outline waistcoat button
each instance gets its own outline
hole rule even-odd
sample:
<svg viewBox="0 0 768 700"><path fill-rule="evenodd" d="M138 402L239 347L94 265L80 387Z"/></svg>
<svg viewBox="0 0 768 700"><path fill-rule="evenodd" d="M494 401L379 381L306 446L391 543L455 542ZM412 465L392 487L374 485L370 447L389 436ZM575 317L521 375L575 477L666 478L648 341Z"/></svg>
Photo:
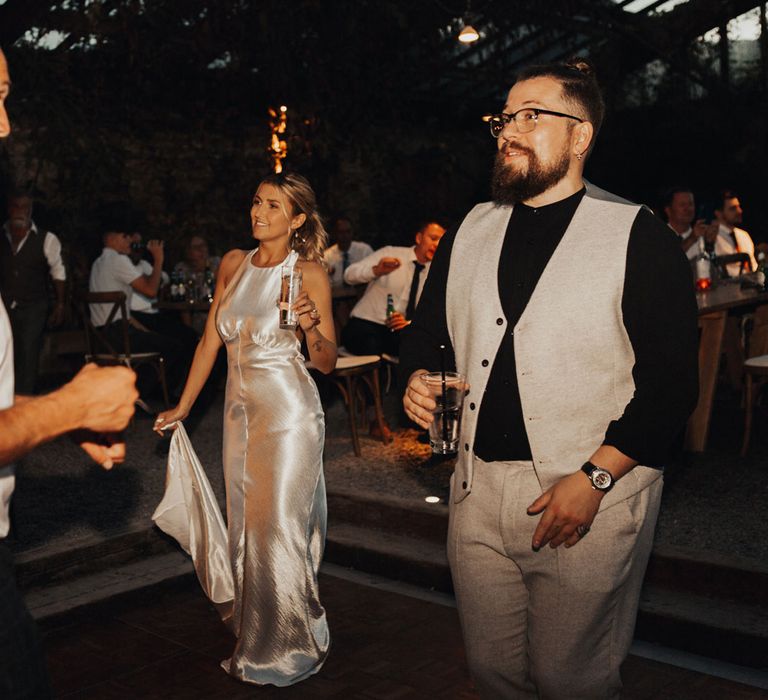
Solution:
<svg viewBox="0 0 768 700"><path fill-rule="evenodd" d="M503 321L504 322L502 318L497 318L496 321L497 325L503 325Z"/></svg>
<svg viewBox="0 0 768 700"><path fill-rule="evenodd" d="M467 482L465 481L462 482L462 487L463 489L467 489Z"/></svg>
<svg viewBox="0 0 768 700"><path fill-rule="evenodd" d="M471 402L470 404L470 408L471 410L475 410L476 406L474 402Z"/></svg>
<svg viewBox="0 0 768 700"><path fill-rule="evenodd" d="M465 443L464 446L465 451L469 451L469 447L468 443Z"/></svg>
<svg viewBox="0 0 768 700"><path fill-rule="evenodd" d="M483 359L485 360L482 360L481 364L483 367L487 367L489 363L487 359Z"/></svg>

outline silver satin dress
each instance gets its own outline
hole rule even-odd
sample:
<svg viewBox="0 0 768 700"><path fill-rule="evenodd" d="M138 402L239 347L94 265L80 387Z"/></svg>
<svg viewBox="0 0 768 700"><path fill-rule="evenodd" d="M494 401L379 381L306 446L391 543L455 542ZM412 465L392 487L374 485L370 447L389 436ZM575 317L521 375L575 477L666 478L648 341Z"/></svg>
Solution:
<svg viewBox="0 0 768 700"><path fill-rule="evenodd" d="M233 579L233 602L228 623L238 639L233 655L221 664L228 673L244 681L285 687L319 671L326 657L330 641L325 612L319 600L317 576L323 553L326 529L326 498L322 464L325 424L317 387L306 369L295 332L279 329L277 303L280 287L280 267L256 268L249 253L222 296L215 322L227 350L228 368L224 414L223 464L226 487L228 543Z"/></svg>

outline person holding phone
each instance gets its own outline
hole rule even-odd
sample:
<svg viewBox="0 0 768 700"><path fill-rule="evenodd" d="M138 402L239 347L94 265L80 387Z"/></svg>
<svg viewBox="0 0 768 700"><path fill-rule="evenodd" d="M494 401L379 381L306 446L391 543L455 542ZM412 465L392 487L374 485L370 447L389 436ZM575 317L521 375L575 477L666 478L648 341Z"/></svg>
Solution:
<svg viewBox="0 0 768 700"><path fill-rule="evenodd" d="M710 247L714 244L718 231L718 223L712 221L712 215L707 216L706 207L702 206L696 211L694 195L690 189L685 187L675 187L668 190L665 194L663 208L669 227L679 236L682 248L689 260L693 260L701 252L702 246Z"/></svg>

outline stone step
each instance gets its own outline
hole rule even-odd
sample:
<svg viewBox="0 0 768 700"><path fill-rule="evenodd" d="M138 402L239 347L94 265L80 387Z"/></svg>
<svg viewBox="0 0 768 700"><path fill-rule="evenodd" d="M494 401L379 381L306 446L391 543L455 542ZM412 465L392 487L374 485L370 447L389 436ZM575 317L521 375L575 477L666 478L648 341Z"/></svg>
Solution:
<svg viewBox="0 0 768 700"><path fill-rule="evenodd" d="M768 671L768 616L765 607L736 602L646 585L642 591L635 638L740 665Z"/></svg>
<svg viewBox="0 0 768 700"><path fill-rule="evenodd" d="M768 609L768 571L753 562L667 547L656 547L651 558L638 621L638 638L762 669L768 665L768 630L764 610ZM385 496L336 492L329 494L329 523L325 560L334 564L450 594L452 587L445 551L447 508L442 504L421 504ZM79 595L109 587L109 581L142 569L142 562L152 558L160 569L173 565L174 558L183 557L174 541L153 527L119 533L109 538L80 543L77 548L54 550L43 548L22 553L16 558L20 584L43 616L54 615ZM150 585L137 574L136 586Z"/></svg>
<svg viewBox="0 0 768 700"><path fill-rule="evenodd" d="M57 586L73 579L78 579L158 554L167 554L179 551L176 542L154 527L143 528L115 533L106 538L95 538L78 541L76 546L44 547L29 550L15 555L17 581L22 590Z"/></svg>
<svg viewBox="0 0 768 700"><path fill-rule="evenodd" d="M447 593L453 592L444 545L421 539L348 524L333 524L328 528L324 560L343 566Z"/></svg>
<svg viewBox="0 0 768 700"><path fill-rule="evenodd" d="M181 549L173 552L148 555L140 559L107 568L101 571L85 573L61 582L25 589L25 602L33 617L39 621L49 621L63 615L69 616L74 612L96 604L121 598L146 599L151 596L151 592L196 579L191 559Z"/></svg>
<svg viewBox="0 0 768 700"><path fill-rule="evenodd" d="M655 546L651 556L646 576L646 584L720 599L739 601L768 608L768 567L741 557L666 546ZM417 538L444 545L447 536L448 508L443 503L432 505L380 494L336 491L328 495L330 525L349 524L394 535Z"/></svg>
<svg viewBox="0 0 768 700"><path fill-rule="evenodd" d="M641 598L635 637L641 640L753 668L768 669L768 618L762 605L695 594L646 583ZM329 526L325 559L335 564L452 594L452 584L444 547L424 540L345 524ZM667 560L661 567L674 564L674 560Z"/></svg>

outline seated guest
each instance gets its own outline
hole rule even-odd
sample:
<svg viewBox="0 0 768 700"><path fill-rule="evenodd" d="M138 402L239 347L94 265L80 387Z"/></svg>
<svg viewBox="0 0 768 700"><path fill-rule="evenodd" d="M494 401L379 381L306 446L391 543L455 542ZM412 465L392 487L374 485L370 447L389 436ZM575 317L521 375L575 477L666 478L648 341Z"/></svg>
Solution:
<svg viewBox="0 0 768 700"><path fill-rule="evenodd" d="M215 280L221 260L219 256L211 256L208 243L205 238L199 235L193 235L187 242L184 249L184 259L174 266L174 272L184 274L188 288L193 294L195 299L200 299L204 296L212 296L215 285ZM194 329L198 336L202 335L207 317L207 311L194 310L182 313L181 318L186 325ZM210 279L206 280L206 274L210 272Z"/></svg>
<svg viewBox="0 0 768 700"><path fill-rule="evenodd" d="M157 300L157 294L153 297L147 296L138 291L134 290L130 302L130 314L145 327L150 330L158 330L156 322L160 315L158 310L154 305ZM151 277L153 270L153 265L144 258L144 246L141 233L135 232L130 235L130 259L138 273L147 277ZM169 283L170 279L167 273L161 270L161 275L158 290Z"/></svg>
<svg viewBox="0 0 768 700"><path fill-rule="evenodd" d="M673 229L679 237L682 248L689 260L693 260L702 250L705 244L714 244L718 228L717 222L710 223L701 218L694 222L695 212L695 202L693 193L690 189L683 187L675 187L666 192L663 207L669 227Z"/></svg>
<svg viewBox="0 0 768 700"><path fill-rule="evenodd" d="M186 344L196 345L199 339L197 333L187 325L183 323L178 313L160 311L156 308L157 296L149 297L134 289L130 302L130 308L131 316L149 331L177 337ZM141 233L135 232L130 237L130 259L139 274L149 277L153 271L153 266L144 256L144 246ZM161 288L169 283L169 275L162 270L160 284Z"/></svg>
<svg viewBox="0 0 768 700"><path fill-rule="evenodd" d="M353 227L350 220L345 216L338 216L331 221L330 231L334 242L324 253L324 258L334 294L333 307L334 323L337 345L341 345L341 334L347 323L358 296L357 291L354 286L344 282L344 274L349 266L360 261L374 252L371 246L364 242L353 240Z"/></svg>
<svg viewBox="0 0 768 700"><path fill-rule="evenodd" d="M350 219L345 216L338 216L332 220L330 230L331 236L335 243L325 250L324 259L330 277L332 288L345 287L344 274L349 266L360 261L374 252L371 246L361 241L353 240L353 227Z"/></svg>
<svg viewBox="0 0 768 700"><path fill-rule="evenodd" d="M182 272L186 275L204 274L208 269L216 276L222 258L215 256L211 256L208 242L203 236L195 234L188 239L184 249L184 259L174 266L174 271L178 272Z"/></svg>
<svg viewBox="0 0 768 700"><path fill-rule="evenodd" d="M415 245L411 247L386 246L347 268L343 279L349 284L368 284L365 293L352 310L350 319L342 334L343 345L353 353L363 355L387 353L398 356L400 334L409 323L417 304L430 268L430 264L440 240L445 232L445 228L434 221L429 221L415 234ZM394 313L388 314L388 295L392 296Z"/></svg>
<svg viewBox="0 0 768 700"><path fill-rule="evenodd" d="M158 352L164 357L169 391L173 394L179 390L180 383L184 380L194 347L188 348L181 339L171 334L152 332L131 316L131 303L134 292L138 292L151 299L157 295L160 285L164 257L163 242L151 239L146 247L153 259L152 269L149 274L142 273L135 267L130 258L131 234L121 231L109 230L102 235L103 251L93 264L90 276L89 288L91 292L107 292L122 291L126 296L126 311L128 318L130 348L132 352ZM111 308L111 304L90 304L91 322L97 327L105 327ZM111 326L103 329L115 349L122 348L122 322L119 311Z"/></svg>
<svg viewBox="0 0 768 700"><path fill-rule="evenodd" d="M754 253L755 247L752 239L748 232L736 226L741 224L743 213L738 196L730 190L724 190L720 194L715 212L715 216L719 226L717 237L715 243L715 255L722 256L737 253L747 253L751 261L745 265L745 272L756 270L757 266ZM732 277L738 276L741 267L738 262L727 266L728 275Z"/></svg>

